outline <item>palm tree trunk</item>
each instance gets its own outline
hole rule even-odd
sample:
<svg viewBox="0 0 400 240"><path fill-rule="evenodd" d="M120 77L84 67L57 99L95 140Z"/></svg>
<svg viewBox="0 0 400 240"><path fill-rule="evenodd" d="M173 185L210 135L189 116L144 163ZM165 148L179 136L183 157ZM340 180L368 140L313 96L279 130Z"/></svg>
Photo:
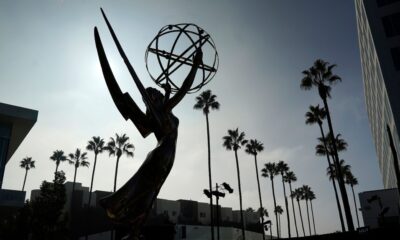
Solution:
<svg viewBox="0 0 400 240"><path fill-rule="evenodd" d="M88 204L88 208L90 208L91 200L92 193L93 189L93 185L95 172L97 160L97 155L95 152L95 157L94 162L92 174L91 181L89 196Z"/></svg>
<svg viewBox="0 0 400 240"><path fill-rule="evenodd" d="M310 236L312 235L311 228L310 220L309 213L308 200L306 200L307 215L309 228L309 232Z"/></svg>
<svg viewBox="0 0 400 240"><path fill-rule="evenodd" d="M245 240L245 228L243 215L242 202L241 186L240 177L240 172L238 158L237 154L237 150L235 150L235 155L237 168L238 184L239 191L240 209L241 216L242 228L242 232L243 240Z"/></svg>
<svg viewBox="0 0 400 240"><path fill-rule="evenodd" d="M300 203L298 199L297 200L299 210L300 216L302 227L304 238L306 236L305 231L303 220L302 215Z"/></svg>
<svg viewBox="0 0 400 240"><path fill-rule="evenodd" d="M56 163L56 168L55 173L58 171L59 163Z"/></svg>
<svg viewBox="0 0 400 240"><path fill-rule="evenodd" d="M269 178L271 179L272 189L273 194L274 206L274 211L276 219L276 222L277 236L279 240L280 235L279 234L279 229L278 216L276 210L275 212L276 208L276 200L275 196L274 185L273 178Z"/></svg>
<svg viewBox="0 0 400 240"><path fill-rule="evenodd" d="M90 209L91 199L93 188L93 184L95 171L96 167L97 159L97 154L95 153L94 165L93 168L91 182L89 194L89 198L87 208L87 221L88 227L90 230ZM88 235L86 230L85 238L86 240L88 239Z"/></svg>
<svg viewBox="0 0 400 240"><path fill-rule="evenodd" d="M339 216L341 224L342 232L344 232L346 231L343 217L341 206L338 195L335 182L333 178L332 181L335 194L336 201L339 214ZM328 150L327 149L325 135L323 129L322 124L318 124L320 129L321 134L325 150ZM329 167L331 172L334 172L332 168L332 164L330 158L329 153L326 151L326 155Z"/></svg>
<svg viewBox="0 0 400 240"><path fill-rule="evenodd" d="M291 238L290 223L290 218L288 208L288 203L286 195L286 191L284 182L283 175L282 176L282 181L284 194L285 204L287 217L288 229L288 237Z"/></svg>
<svg viewBox="0 0 400 240"><path fill-rule="evenodd" d="M260 214L262 226L262 232L263 240L265 240L264 227L264 219L263 215L264 215L263 211L262 200L260 186L258 172L257 160L257 156L256 154L254 155L255 167L256 171L257 183L259 195L260 207L261 211Z"/></svg>
<svg viewBox="0 0 400 240"><path fill-rule="evenodd" d="M212 191L212 181L211 162L211 157L210 142L209 125L208 112L206 115L207 138L208 150L208 164L209 182L209 192L211 193ZM213 201L212 196L211 194L210 200L210 206L211 224L211 239L214 240L214 222L213 205Z"/></svg>
<svg viewBox="0 0 400 240"><path fill-rule="evenodd" d="M358 229L360 227L359 220L358 211L355 195L354 190L353 186L354 188L353 184L351 184L352 194L353 192L353 197L355 208L355 209L357 220Z"/></svg>
<svg viewBox="0 0 400 240"><path fill-rule="evenodd" d="M316 234L315 219L314 216L313 209L312 200L310 200L311 210L313 223L314 233L315 236Z"/></svg>
<svg viewBox="0 0 400 240"><path fill-rule="evenodd" d="M28 170L27 168L26 171L23 184L22 191L24 191L24 189L26 181Z"/></svg>
<svg viewBox="0 0 400 240"><path fill-rule="evenodd" d="M348 198L346 190L342 172L340 167L338 153L336 144L332 144L334 152L335 157L334 160L338 179L339 187L341 193L343 205L346 217L349 232L350 231L355 231L351 212ZM334 133L329 109L327 101L326 96L322 98L324 103L325 110L326 110L329 128L333 138L335 136Z"/></svg>
<svg viewBox="0 0 400 240"><path fill-rule="evenodd" d="M294 218L294 220L296 232L297 239L299 237L297 223L295 211L293 198L291 197L292 207ZM291 182L289 181L290 192L291 194L289 195L292 195L293 192L292 191Z"/></svg>
<svg viewBox="0 0 400 240"><path fill-rule="evenodd" d="M118 166L119 164L120 156L117 156L116 166L115 171L114 186L114 192L116 191L117 181Z"/></svg>
<svg viewBox="0 0 400 240"><path fill-rule="evenodd" d="M77 171L77 167L75 167L74 176L73 184L72 191L72 200L73 198L73 197L75 189L76 177Z"/></svg>

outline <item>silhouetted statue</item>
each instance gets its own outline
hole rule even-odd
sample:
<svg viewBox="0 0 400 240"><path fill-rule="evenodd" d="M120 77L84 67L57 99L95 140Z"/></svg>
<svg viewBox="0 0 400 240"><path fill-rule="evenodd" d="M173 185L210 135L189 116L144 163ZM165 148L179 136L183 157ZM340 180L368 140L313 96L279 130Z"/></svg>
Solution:
<svg viewBox="0 0 400 240"><path fill-rule="evenodd" d="M193 41L190 47L180 55L173 54L174 47L170 53L158 50L158 38L165 34L165 30L169 31L179 28L181 32L179 36L185 33L186 28L178 27L183 25L169 25L161 30L155 39L150 44L146 54L146 59L149 52L155 53L159 60L161 56L169 60L166 68L159 62L162 69L161 75L153 80L165 90L164 94L154 88L144 88L124 52L110 24L102 10L103 15L117 47L139 91L146 106L146 113L143 113L128 93L122 93L113 74L104 51L97 29L94 29L96 46L104 77L110 93L116 106L123 117L132 121L143 137L147 137L150 133L154 133L158 143L155 149L150 152L137 172L123 186L110 196L101 199L100 203L106 210L109 217L115 222L129 227L132 233L124 239L136 239L158 194L174 163L179 120L172 114L172 110L183 98L188 92L199 89L212 78L216 70L215 66L218 61L214 59L213 67L205 66L202 60L203 56L202 49L203 45L212 42L210 36L194 24L185 24L197 28L198 41ZM171 81L170 75L183 64L190 65L190 70L180 87ZM198 69L203 69L203 78L199 85L192 87ZM182 56L192 48L194 49L189 57ZM157 40L157 48L150 47ZM212 76L204 72L213 72ZM215 58L218 58L215 50ZM172 91L176 93L171 96ZM173 68L174 64L178 65Z"/></svg>

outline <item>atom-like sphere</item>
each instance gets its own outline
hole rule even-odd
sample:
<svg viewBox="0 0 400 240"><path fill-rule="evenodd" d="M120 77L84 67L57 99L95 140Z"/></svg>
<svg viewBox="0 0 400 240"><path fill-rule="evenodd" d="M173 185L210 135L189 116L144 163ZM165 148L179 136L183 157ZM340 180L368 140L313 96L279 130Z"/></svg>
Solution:
<svg viewBox="0 0 400 240"><path fill-rule="evenodd" d="M203 63L199 66L194 83L188 93L193 93L198 91L213 78L218 68L219 60L215 45L210 35L201 28L194 24L181 23L183 24L170 25L164 26L150 43L146 51L145 58L147 70L155 83L160 86L168 82L170 84L172 92L178 91L191 69L197 49L201 48L203 55Z"/></svg>

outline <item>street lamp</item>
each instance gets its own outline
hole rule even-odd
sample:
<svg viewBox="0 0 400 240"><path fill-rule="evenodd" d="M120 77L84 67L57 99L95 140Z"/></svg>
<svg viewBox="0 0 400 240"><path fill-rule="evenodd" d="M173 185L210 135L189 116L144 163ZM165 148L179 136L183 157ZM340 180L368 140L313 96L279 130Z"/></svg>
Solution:
<svg viewBox="0 0 400 240"><path fill-rule="evenodd" d="M271 226L272 224L271 220L266 220L268 221L264 222L264 227L265 231L268 231L268 227L270 231L270 239L272 239L272 230ZM269 227L267 225L268 223Z"/></svg>
<svg viewBox="0 0 400 240"><path fill-rule="evenodd" d="M211 194L210 191L208 189L204 189L203 192L208 198L212 197L213 194L216 198L216 205L217 225L217 239L219 240L220 238L220 233L219 228L220 224L219 207L219 199L220 197L224 198L225 196L225 192L228 192L229 194L233 193L233 189L230 186L230 185L225 182L224 182L220 185L216 184L215 190L211 191Z"/></svg>

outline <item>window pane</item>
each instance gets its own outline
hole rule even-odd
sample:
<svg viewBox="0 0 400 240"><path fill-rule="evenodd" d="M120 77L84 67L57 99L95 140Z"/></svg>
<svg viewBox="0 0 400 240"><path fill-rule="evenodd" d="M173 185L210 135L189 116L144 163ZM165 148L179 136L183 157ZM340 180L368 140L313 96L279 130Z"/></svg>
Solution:
<svg viewBox="0 0 400 240"><path fill-rule="evenodd" d="M400 0L377 0L377 4L379 8L380 7L384 6L398 2L400 2Z"/></svg>
<svg viewBox="0 0 400 240"><path fill-rule="evenodd" d="M392 56L394 64L395 69L399 71L400 69L400 47L396 47L398 48L392 48L391 51Z"/></svg>

